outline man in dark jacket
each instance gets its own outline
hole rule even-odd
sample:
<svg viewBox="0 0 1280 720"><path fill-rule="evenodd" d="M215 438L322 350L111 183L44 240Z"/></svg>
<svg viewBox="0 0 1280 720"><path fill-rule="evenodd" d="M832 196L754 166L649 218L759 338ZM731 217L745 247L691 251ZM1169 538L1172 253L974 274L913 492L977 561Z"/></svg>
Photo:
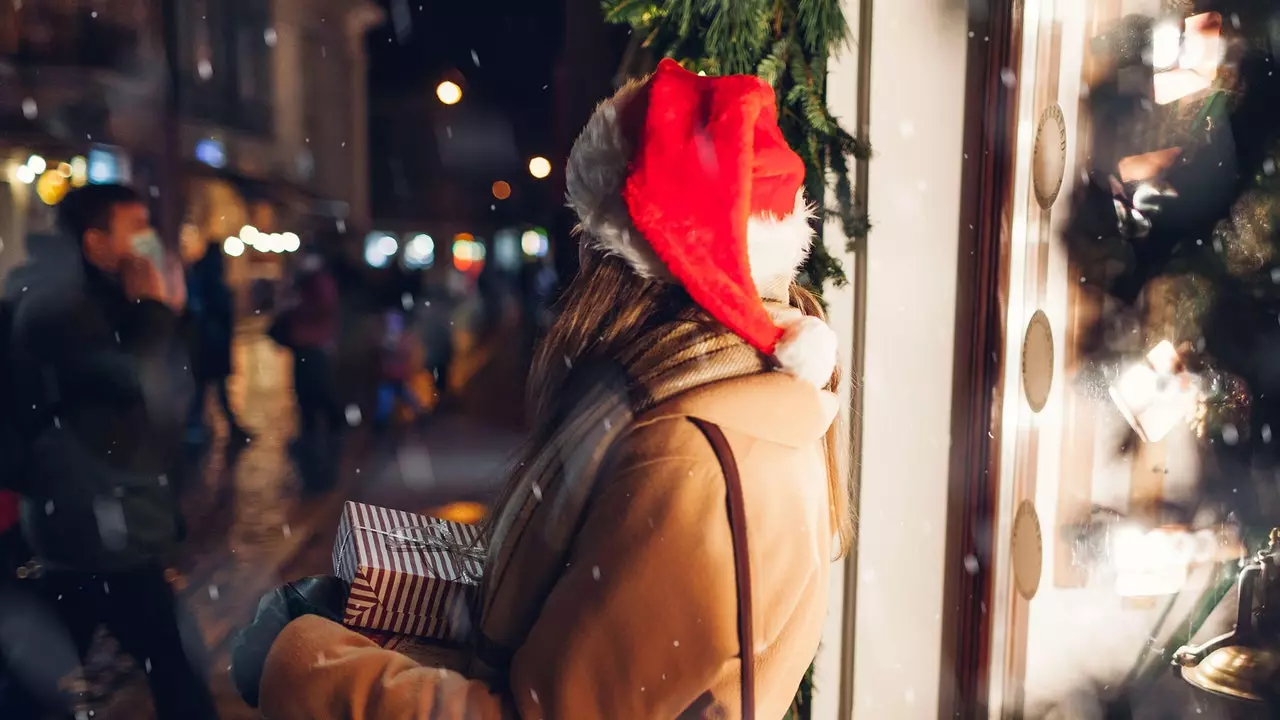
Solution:
<svg viewBox="0 0 1280 720"><path fill-rule="evenodd" d="M39 583L47 604L26 623L5 623L20 636L4 638L46 658L82 659L99 625L105 625L148 675L159 718L208 718L216 715L203 674L199 639L165 579L165 562L177 547L182 525L172 486L182 465L182 435L192 390L189 366L176 333L176 313L186 298L179 263L163 250L150 223L146 205L129 187L101 184L71 192L59 207L60 228L78 244L80 262L33 262L11 275L6 286L13 319L8 345L12 410L25 451L11 481L22 495L22 531L46 573Z"/></svg>

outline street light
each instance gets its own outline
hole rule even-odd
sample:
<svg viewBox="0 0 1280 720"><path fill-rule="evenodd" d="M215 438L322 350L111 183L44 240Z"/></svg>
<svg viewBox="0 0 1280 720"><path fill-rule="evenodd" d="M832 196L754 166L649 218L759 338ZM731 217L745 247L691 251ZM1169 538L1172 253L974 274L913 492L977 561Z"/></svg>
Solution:
<svg viewBox="0 0 1280 720"><path fill-rule="evenodd" d="M451 81L443 81L437 86L436 93L439 100L446 105L453 105L459 102L462 96L462 90L459 85Z"/></svg>
<svg viewBox="0 0 1280 720"><path fill-rule="evenodd" d="M532 176L537 179L543 179L549 176L551 169L551 164L546 158L539 156L535 156L529 160L529 171Z"/></svg>

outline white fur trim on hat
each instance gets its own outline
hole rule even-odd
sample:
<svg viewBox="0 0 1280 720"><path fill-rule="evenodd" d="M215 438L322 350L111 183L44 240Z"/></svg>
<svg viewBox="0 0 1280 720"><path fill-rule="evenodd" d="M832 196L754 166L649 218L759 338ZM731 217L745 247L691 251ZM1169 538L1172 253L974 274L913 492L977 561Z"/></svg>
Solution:
<svg viewBox="0 0 1280 720"><path fill-rule="evenodd" d="M600 104L577 139L571 151L566 168L567 203L579 217L579 226L586 236L582 241L603 252L621 257L642 277L669 281L671 276L632 223L622 194L633 149L621 126L619 112L645 84L642 79L627 84L612 97ZM794 212L784 217L752 217L748 223L748 258L752 277L759 289L789 283L807 256L812 243L811 211L801 192L797 192Z"/></svg>
<svg viewBox="0 0 1280 720"><path fill-rule="evenodd" d="M775 320L783 331L774 351L774 356L781 371L821 388L827 386L837 362L838 340L833 329L820 318L798 314L793 317Z"/></svg>

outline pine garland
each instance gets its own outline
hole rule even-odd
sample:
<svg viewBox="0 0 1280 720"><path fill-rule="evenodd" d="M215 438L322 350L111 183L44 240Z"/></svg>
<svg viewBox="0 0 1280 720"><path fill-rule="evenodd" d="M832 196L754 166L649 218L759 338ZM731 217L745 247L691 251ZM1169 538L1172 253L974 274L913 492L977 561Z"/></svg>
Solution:
<svg viewBox="0 0 1280 720"><path fill-rule="evenodd" d="M802 156L806 166L805 196L818 203L817 231L829 216L838 217L850 244L866 236L869 226L864 210L855 203L850 158L869 158L870 146L843 128L827 107L825 92L828 57L849 39L849 29L838 0L601 0L606 21L630 26L633 31L633 51L628 53L631 67L623 67L624 74L637 75L650 69L658 57L670 57L687 68L710 75L755 74L767 81L777 92L781 128L789 144ZM828 251L819 232L801 275L806 285L819 292L828 281L840 286L847 282L840 260ZM834 207L823 205L829 182L834 194Z"/></svg>

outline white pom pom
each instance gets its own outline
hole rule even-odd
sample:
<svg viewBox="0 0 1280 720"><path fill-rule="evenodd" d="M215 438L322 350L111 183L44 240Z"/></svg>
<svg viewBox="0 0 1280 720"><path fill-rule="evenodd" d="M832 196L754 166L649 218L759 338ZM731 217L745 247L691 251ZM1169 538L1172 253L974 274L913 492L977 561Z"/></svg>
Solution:
<svg viewBox="0 0 1280 720"><path fill-rule="evenodd" d="M821 388L826 386L837 363L838 341L835 332L819 318L807 316L799 316L780 323L783 333L776 346L774 355L782 371Z"/></svg>

